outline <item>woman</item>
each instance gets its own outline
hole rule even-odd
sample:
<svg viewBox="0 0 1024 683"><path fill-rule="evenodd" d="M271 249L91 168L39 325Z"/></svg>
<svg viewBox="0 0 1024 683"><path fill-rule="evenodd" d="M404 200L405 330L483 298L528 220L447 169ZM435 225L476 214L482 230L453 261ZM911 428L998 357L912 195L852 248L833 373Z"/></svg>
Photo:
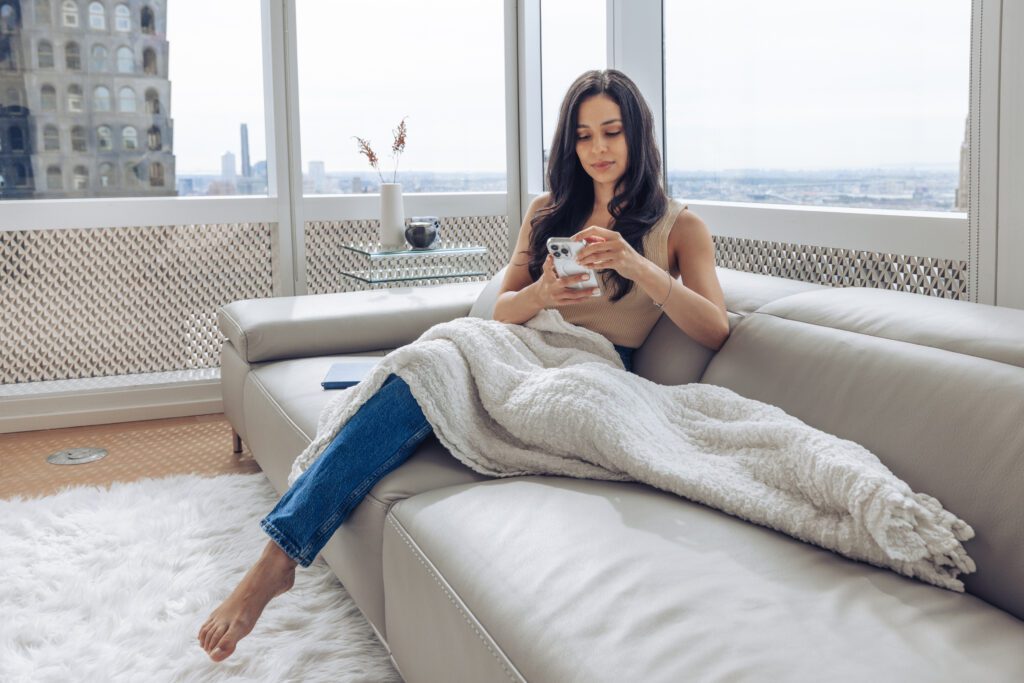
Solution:
<svg viewBox="0 0 1024 683"><path fill-rule="evenodd" d="M496 321L521 324L546 308L557 308L566 320L605 335L614 344L628 371L633 354L664 311L688 336L715 350L721 346L729 331L721 289L716 277L713 243L704 222L676 202L669 201L661 185L661 167L650 110L633 82L619 71L585 72L570 88L562 104L548 169L551 192L536 199L529 207L493 313ZM406 460L432 430L403 379L391 374L380 390L359 409L310 468L300 476L261 525L272 539L232 594L212 613L199 632L200 643L214 661L225 660L254 625L269 600L291 588L297 564L306 567L375 483ZM567 236L588 242L578 256L579 263L602 271L602 295L572 287L586 276L557 277L545 243L550 236Z"/></svg>

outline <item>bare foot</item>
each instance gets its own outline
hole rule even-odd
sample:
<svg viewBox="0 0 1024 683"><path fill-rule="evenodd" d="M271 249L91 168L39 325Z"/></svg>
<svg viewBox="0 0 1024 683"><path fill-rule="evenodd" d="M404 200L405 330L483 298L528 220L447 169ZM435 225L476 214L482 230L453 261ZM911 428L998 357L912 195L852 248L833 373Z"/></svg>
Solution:
<svg viewBox="0 0 1024 683"><path fill-rule="evenodd" d="M224 660L233 653L238 641L250 633L267 604L275 597L289 590L294 582L296 563L273 542L269 541L258 561L246 574L228 598L214 610L199 631L198 640L211 659L218 662Z"/></svg>

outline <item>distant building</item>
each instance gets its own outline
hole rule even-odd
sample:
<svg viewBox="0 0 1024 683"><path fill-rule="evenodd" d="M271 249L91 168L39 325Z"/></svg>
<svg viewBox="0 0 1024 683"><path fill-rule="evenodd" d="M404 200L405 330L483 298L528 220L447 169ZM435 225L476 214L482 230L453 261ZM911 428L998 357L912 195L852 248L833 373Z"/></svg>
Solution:
<svg viewBox="0 0 1024 683"><path fill-rule="evenodd" d="M243 123L240 125L241 147L241 173L244 178L249 178L253 175L250 163L249 141L248 134L247 124Z"/></svg>
<svg viewBox="0 0 1024 683"><path fill-rule="evenodd" d="M221 179L234 185L236 181L236 159L234 154L230 151L226 151L221 158Z"/></svg>
<svg viewBox="0 0 1024 683"><path fill-rule="evenodd" d="M309 175L312 187L312 191L319 194L324 193L326 189L327 181L325 166L324 162L320 161L309 161Z"/></svg>
<svg viewBox="0 0 1024 683"><path fill-rule="evenodd" d="M960 149L959 166L959 176L958 185L955 196L954 210L968 212L969 186L969 148L970 120L968 116L965 123L965 130Z"/></svg>
<svg viewBox="0 0 1024 683"><path fill-rule="evenodd" d="M0 173L7 187L0 191L0 198L36 198L173 195L175 191L175 166L168 72L169 45L166 39L166 0L123 0L113 3L48 0L0 0Z"/></svg>

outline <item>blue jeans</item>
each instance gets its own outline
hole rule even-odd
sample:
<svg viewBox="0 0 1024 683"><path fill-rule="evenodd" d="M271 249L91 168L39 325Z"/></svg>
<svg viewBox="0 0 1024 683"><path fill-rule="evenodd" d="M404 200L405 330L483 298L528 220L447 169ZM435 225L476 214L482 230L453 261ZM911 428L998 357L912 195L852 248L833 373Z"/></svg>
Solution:
<svg viewBox="0 0 1024 683"><path fill-rule="evenodd" d="M378 481L407 460L432 430L406 383L396 375L390 375L379 390L355 413L318 458L293 484L270 513L260 523L261 527L281 548L286 554L302 566L308 566L337 529ZM633 348L615 346L627 370L631 371Z"/></svg>

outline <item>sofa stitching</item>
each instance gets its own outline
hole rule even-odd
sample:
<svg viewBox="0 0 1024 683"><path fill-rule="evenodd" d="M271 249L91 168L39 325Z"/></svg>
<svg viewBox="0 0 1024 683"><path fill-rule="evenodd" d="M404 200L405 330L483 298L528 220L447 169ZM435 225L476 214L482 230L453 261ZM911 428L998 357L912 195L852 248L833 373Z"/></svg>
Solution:
<svg viewBox="0 0 1024 683"><path fill-rule="evenodd" d="M244 346L244 354L240 354L247 363L250 362L249 356L249 345L246 331L234 317L223 308L221 310L226 320L233 324L238 331L242 339Z"/></svg>
<svg viewBox="0 0 1024 683"><path fill-rule="evenodd" d="M446 585L432 567L426 563L423 552L412 541L408 533L402 528L393 515L389 514L386 519L396 531L400 537L430 576L452 604L499 664L510 680L515 681L521 681L525 680L520 674L518 678L509 669L505 661L490 645L489 636L485 636L477 627Z"/></svg>
<svg viewBox="0 0 1024 683"><path fill-rule="evenodd" d="M257 387L265 396L269 401L279 412L286 421L295 431L299 435L308 441L312 441L290 417L254 373L250 371L246 377L251 379Z"/></svg>
<svg viewBox="0 0 1024 683"><path fill-rule="evenodd" d="M754 311L752 315L760 315L799 324L804 324L821 328L855 335L866 336L871 338L910 345L959 355L986 361L998 363L1015 367L1022 367L1005 361L955 350L914 341L894 338L877 334L870 334L865 332L846 329L841 327L834 327L829 325L790 318L780 314L758 311Z"/></svg>

